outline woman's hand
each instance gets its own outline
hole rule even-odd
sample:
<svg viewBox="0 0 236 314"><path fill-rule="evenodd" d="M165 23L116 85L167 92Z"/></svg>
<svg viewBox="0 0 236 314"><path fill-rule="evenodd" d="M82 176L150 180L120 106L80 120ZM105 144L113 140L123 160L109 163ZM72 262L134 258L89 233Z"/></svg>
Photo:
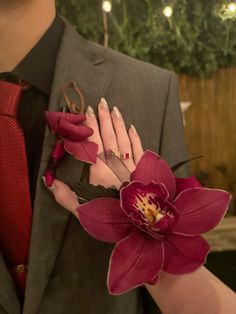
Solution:
<svg viewBox="0 0 236 314"><path fill-rule="evenodd" d="M98 121L91 106L88 107L86 114L87 118L86 125L90 127L94 130L94 134L88 139L98 144L98 154L109 151L111 151L121 156L123 162L131 173L135 168L137 163L141 157L143 151L140 138L134 126L132 124L127 132L123 118L117 107L114 107L111 114L106 100L102 98L98 106ZM90 171L89 182L94 185L102 185L106 187L113 186L120 187L121 183L117 177L107 165L98 157L96 164L90 166ZM76 194L64 183L56 179L55 179L52 186L49 189L54 195L56 201L62 206L71 212L77 217L78 217L76 209L79 205L79 204ZM128 156L128 159L123 159L124 155Z"/></svg>
<svg viewBox="0 0 236 314"><path fill-rule="evenodd" d="M131 173L133 171L143 152L141 142L134 126L132 124L127 133L123 118L117 107L114 107L111 114L106 100L102 98L98 106L98 114L99 124L91 106L89 106L86 114L87 116L86 125L90 127L94 130L94 134L89 139L89 140L98 144L98 155L104 152L112 152L121 156L123 162ZM90 176L89 180L92 185L102 185L106 187L115 186L119 189L121 183L111 170L101 159L97 158L97 162L90 167ZM125 159L125 154L129 158Z"/></svg>

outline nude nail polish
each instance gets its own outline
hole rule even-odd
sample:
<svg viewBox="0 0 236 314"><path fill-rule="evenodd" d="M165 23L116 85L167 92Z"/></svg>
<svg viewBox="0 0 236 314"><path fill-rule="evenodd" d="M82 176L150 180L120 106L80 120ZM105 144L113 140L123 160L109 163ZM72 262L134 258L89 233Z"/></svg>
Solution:
<svg viewBox="0 0 236 314"><path fill-rule="evenodd" d="M135 133L136 135L137 131L134 125L132 123L130 126L130 130L134 133Z"/></svg>
<svg viewBox="0 0 236 314"><path fill-rule="evenodd" d="M87 107L86 115L90 116L88 117L93 117L94 115L94 111L92 107L90 106Z"/></svg>
<svg viewBox="0 0 236 314"><path fill-rule="evenodd" d="M121 114L119 110L115 105L113 108L113 112L117 118L120 118L121 116Z"/></svg>
<svg viewBox="0 0 236 314"><path fill-rule="evenodd" d="M108 105L106 100L104 99L106 98L101 98L100 103L101 109L108 110Z"/></svg>

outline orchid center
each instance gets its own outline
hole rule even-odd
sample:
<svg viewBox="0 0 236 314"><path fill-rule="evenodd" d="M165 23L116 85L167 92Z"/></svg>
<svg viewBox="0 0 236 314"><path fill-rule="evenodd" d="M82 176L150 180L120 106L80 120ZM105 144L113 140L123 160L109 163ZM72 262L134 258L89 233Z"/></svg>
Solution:
<svg viewBox="0 0 236 314"><path fill-rule="evenodd" d="M133 223L140 229L146 232L155 237L162 236L172 228L173 224L175 224L178 218L178 215L174 206L168 200L169 196L168 192L164 184L160 184L155 182L152 182L146 185L140 182L131 182L130 184L122 189L121 196L121 201L122 207L124 211L128 216L132 218Z"/></svg>
<svg viewBox="0 0 236 314"><path fill-rule="evenodd" d="M144 216L146 219L150 224L154 224L159 221L164 217L165 213L165 211L161 209L160 205L155 194L149 193L145 195L139 195L141 194L136 195L135 206Z"/></svg>

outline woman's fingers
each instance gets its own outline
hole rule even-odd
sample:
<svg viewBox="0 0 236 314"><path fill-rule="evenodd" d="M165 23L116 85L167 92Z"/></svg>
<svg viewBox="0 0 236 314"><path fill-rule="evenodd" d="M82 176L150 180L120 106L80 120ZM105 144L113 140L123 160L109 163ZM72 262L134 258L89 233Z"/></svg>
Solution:
<svg viewBox="0 0 236 314"><path fill-rule="evenodd" d="M84 123L93 129L94 131L93 135L88 138L91 141L97 143L99 148L98 153L106 152L111 151L119 153L123 162L131 172L135 169L135 165L139 160L143 152L143 151L140 139L134 127L132 126L127 133L125 124L121 113L117 107L114 107L111 114L106 100L102 98L98 106L98 121L91 106L89 105L86 113L87 119ZM98 162L90 167L90 183L95 184L93 185L101 184L107 187L112 185L119 186L120 182L108 167L100 160L96 160ZM111 163L110 165L114 171L118 171L116 167L114 169ZM112 163L112 159L108 162Z"/></svg>
<svg viewBox="0 0 236 314"><path fill-rule="evenodd" d="M121 184L117 178L104 162L98 158L96 164L91 165L90 168L89 182L94 185L102 185L108 187L113 185L118 186ZM99 128L98 122L94 112L91 106L88 106L86 113L86 118L85 124L93 129L94 131L93 135L88 138L88 140L92 141L98 144L98 154L99 154L105 151L104 145L103 141L101 137L101 132ZM103 125L103 129L106 128L107 122L109 128L107 133L105 129L103 133L105 137L105 142L108 148L113 150L117 150L117 143L116 138L109 142L109 138L107 139L112 130L114 134L113 128L109 127L109 120L111 120L109 109L106 103L104 104L101 100L99 106L100 116L99 114L100 119L99 121L100 125Z"/></svg>
<svg viewBox="0 0 236 314"><path fill-rule="evenodd" d="M52 192L57 203L58 203L63 207L70 211L72 213L78 218L78 214L76 210L76 209L79 205L78 197L77 197L76 193L69 188L65 183L59 180L56 179L55 178L51 187L48 187L45 181L45 180L44 176L43 179L44 183L48 189Z"/></svg>
<svg viewBox="0 0 236 314"><path fill-rule="evenodd" d="M103 144L103 147L105 152L109 151L118 152L118 146L116 136L114 130L110 113L108 105L105 99L103 98L102 98L98 106L98 115L100 128L100 132Z"/></svg>
<svg viewBox="0 0 236 314"><path fill-rule="evenodd" d="M92 128L94 132L88 139L88 140L97 144L98 146L98 154L102 153L104 150L102 140L100 134L98 123L93 108L90 106L88 106L86 113L86 119L85 123L88 127Z"/></svg>
<svg viewBox="0 0 236 314"><path fill-rule="evenodd" d="M134 125L131 125L128 131L131 145L132 148L135 165L138 163L143 153L143 150L141 140Z"/></svg>
<svg viewBox="0 0 236 314"><path fill-rule="evenodd" d="M121 113L117 107L113 107L113 109L111 113L112 121L115 132L119 151L122 159L124 163L131 172L135 169L135 165L132 156L132 149L129 137L126 128L123 118Z"/></svg>

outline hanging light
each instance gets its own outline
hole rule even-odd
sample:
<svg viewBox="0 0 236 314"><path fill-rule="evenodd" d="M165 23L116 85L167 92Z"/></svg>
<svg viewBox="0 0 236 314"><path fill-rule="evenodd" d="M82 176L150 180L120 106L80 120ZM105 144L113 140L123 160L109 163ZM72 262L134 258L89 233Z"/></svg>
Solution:
<svg viewBox="0 0 236 314"><path fill-rule="evenodd" d="M170 6L166 6L163 11L163 13L167 18L168 16L168 18L172 16L173 12L173 8Z"/></svg>
<svg viewBox="0 0 236 314"><path fill-rule="evenodd" d="M236 12L236 3L232 2L231 1L228 5L228 10L232 12L232 13Z"/></svg>
<svg viewBox="0 0 236 314"><path fill-rule="evenodd" d="M112 8L112 5L110 1L103 1L102 6L103 11L107 12L107 13L111 12Z"/></svg>

